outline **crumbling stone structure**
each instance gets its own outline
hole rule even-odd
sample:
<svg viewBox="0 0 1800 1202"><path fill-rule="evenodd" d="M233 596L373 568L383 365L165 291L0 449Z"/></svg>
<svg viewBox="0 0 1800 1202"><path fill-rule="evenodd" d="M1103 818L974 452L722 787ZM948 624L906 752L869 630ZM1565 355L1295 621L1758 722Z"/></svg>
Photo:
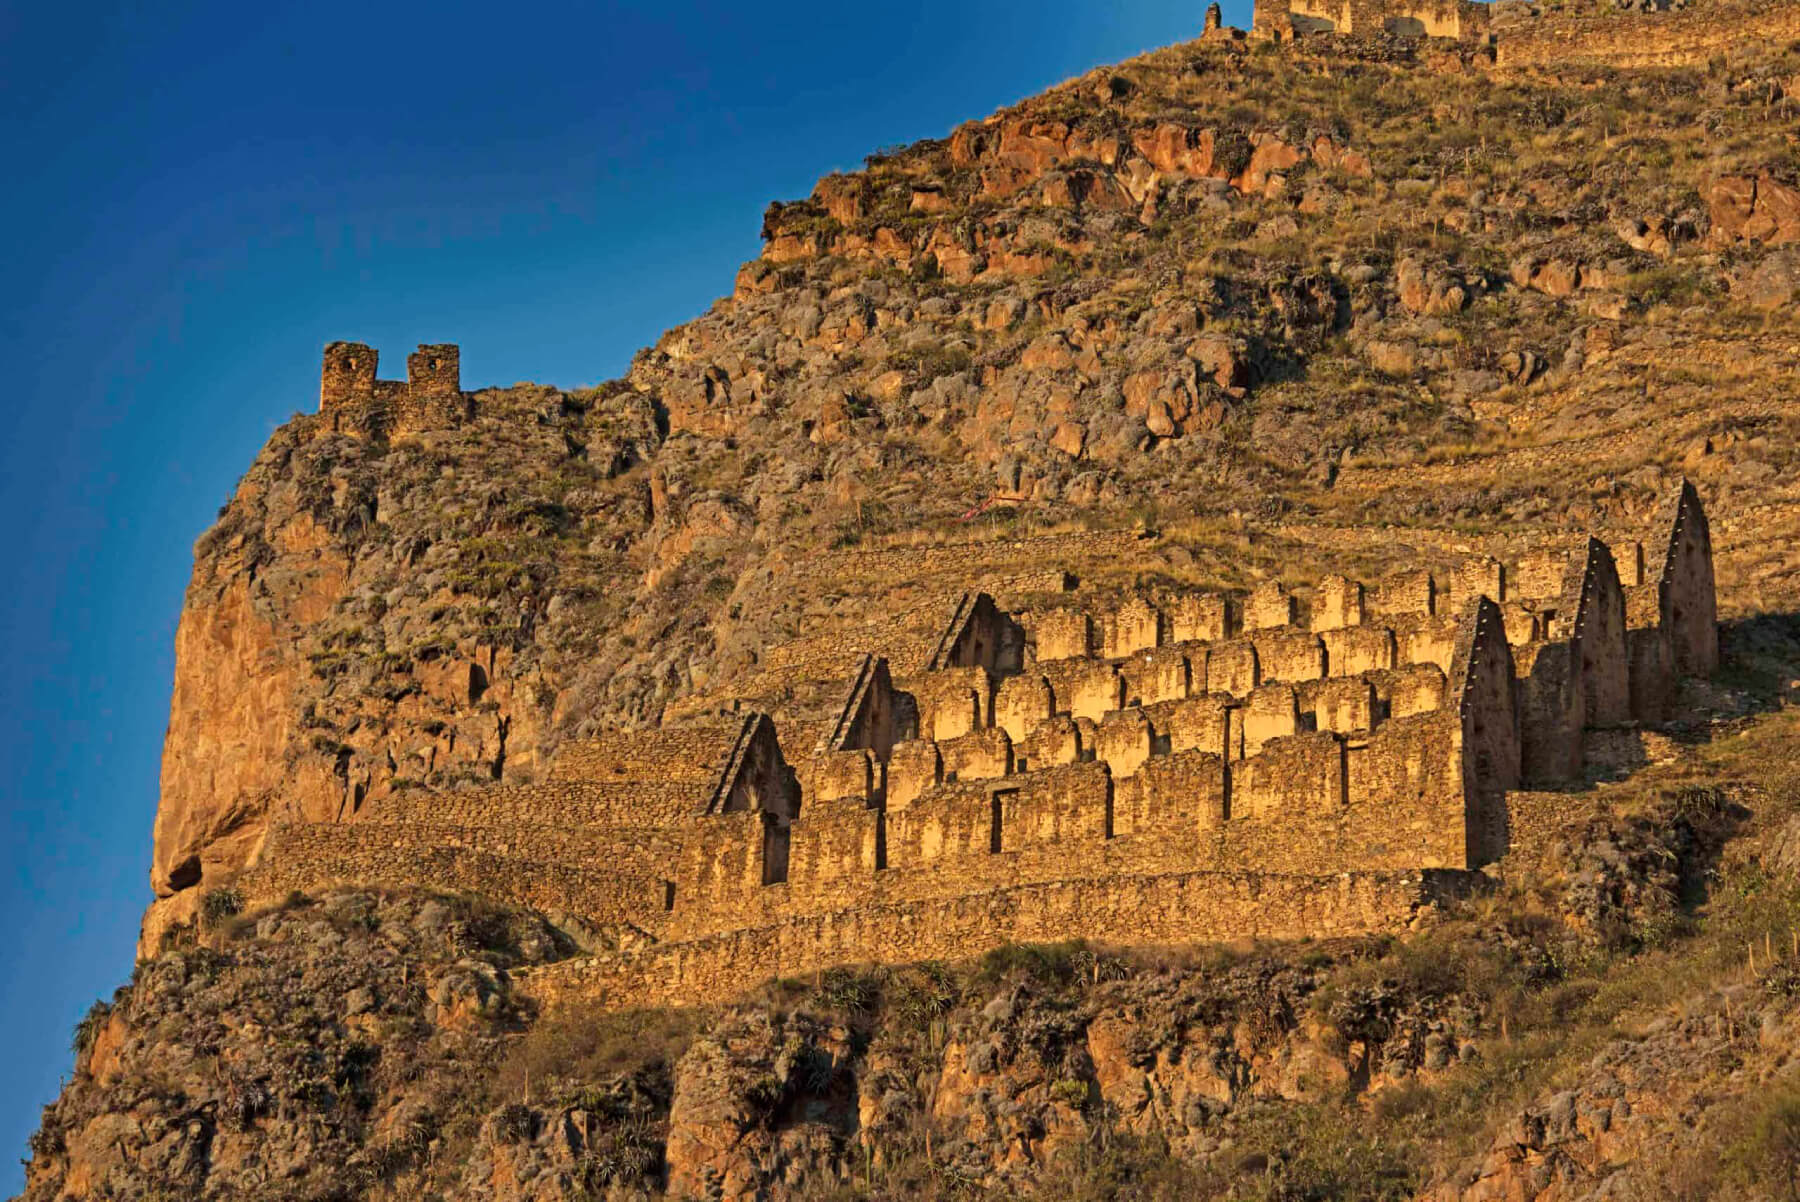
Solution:
<svg viewBox="0 0 1800 1202"><path fill-rule="evenodd" d="M420 345L408 358L408 379L404 382L378 380L378 352L365 344L339 341L325 346L321 379L321 413L335 431L366 436L412 433L457 425L467 416L467 402L460 385L460 351L455 344Z"/></svg>
<svg viewBox="0 0 1800 1202"><path fill-rule="evenodd" d="M1431 37L1475 41L1485 38L1490 30L1490 5L1472 0L1255 0L1252 31L1255 36L1279 40L1324 33L1366 37L1388 34L1412 37Z"/></svg>
<svg viewBox="0 0 1800 1202"><path fill-rule="evenodd" d="M595 938L593 957L540 971L526 985L548 999L576 992L626 1005L711 999L776 975L853 962L972 955L1007 939L1193 940L1388 930L1506 854L1513 841L1508 796L1525 787L1578 784L1588 772L1588 746L1666 719L1681 675L1707 675L1719 662L1710 534L1698 493L1685 482L1658 512L1648 572L1638 543L1614 548L1594 538L1508 563L1472 559L1445 575L1410 568L1368 585L1334 575L1299 593L1271 580L1246 596L1129 596L1098 610L1070 605L1010 610L979 588L947 597L937 635L906 641L900 671L884 653L855 656L828 712L812 718L753 712L565 746L546 782L439 794L409 791L342 824L277 828L246 883L260 897L348 878L373 883L449 882L574 918ZM770 657L784 671L826 671L835 660L810 643Z"/></svg>

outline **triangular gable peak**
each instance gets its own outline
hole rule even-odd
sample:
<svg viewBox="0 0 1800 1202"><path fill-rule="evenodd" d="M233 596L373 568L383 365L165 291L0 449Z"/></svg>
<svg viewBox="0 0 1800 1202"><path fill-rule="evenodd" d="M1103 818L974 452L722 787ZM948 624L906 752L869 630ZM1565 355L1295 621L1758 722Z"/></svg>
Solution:
<svg viewBox="0 0 1800 1202"><path fill-rule="evenodd" d="M1587 726L1605 726L1629 721L1631 714L1630 687L1625 598L1614 555L1606 544L1591 536L1570 557L1558 610L1566 623L1559 632L1578 646Z"/></svg>
<svg viewBox="0 0 1800 1202"><path fill-rule="evenodd" d="M1695 486L1685 479L1659 510L1655 530L1667 536L1658 584L1661 623L1670 641L1676 671L1684 676L1710 676L1718 666L1717 614L1713 557L1709 523Z"/></svg>
<svg viewBox="0 0 1800 1202"><path fill-rule="evenodd" d="M768 715L754 712L745 718L731 752L709 797L700 810L702 817L726 813L758 812L770 815L784 823L798 816L799 790L795 775L783 756L774 723Z"/></svg>
<svg viewBox="0 0 1800 1202"><path fill-rule="evenodd" d="M1470 791L1491 794L1518 787L1519 747L1513 662L1501 607L1483 595L1468 602L1460 619L1450 675L1450 703L1460 717L1464 748L1465 782Z"/></svg>
<svg viewBox="0 0 1800 1202"><path fill-rule="evenodd" d="M889 759L893 745L898 740L896 702L888 660L866 653L861 657L847 696L832 727L819 750L826 752L873 750L883 763Z"/></svg>
<svg viewBox="0 0 1800 1202"><path fill-rule="evenodd" d="M1000 611L993 598L985 592L970 592L964 594L938 641L928 665L928 671L942 671L956 668L981 667L994 672L1017 653L1013 642L1022 643L1022 635L1014 640L1009 616Z"/></svg>

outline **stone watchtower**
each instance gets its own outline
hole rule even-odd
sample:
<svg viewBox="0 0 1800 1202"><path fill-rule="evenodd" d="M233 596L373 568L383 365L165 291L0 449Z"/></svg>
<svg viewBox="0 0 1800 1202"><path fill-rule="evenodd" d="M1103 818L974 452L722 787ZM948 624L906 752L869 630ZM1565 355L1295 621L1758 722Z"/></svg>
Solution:
<svg viewBox="0 0 1800 1202"><path fill-rule="evenodd" d="M337 341L328 344L324 351L320 402L321 412L330 412L357 403L372 403L375 397L378 353L364 344Z"/></svg>
<svg viewBox="0 0 1800 1202"><path fill-rule="evenodd" d="M404 382L378 379L378 352L363 343L336 341L325 346L321 377L320 413L329 419L332 430L368 437L454 427L468 417L468 402L460 387L460 352L456 344L424 344L408 358L408 379Z"/></svg>

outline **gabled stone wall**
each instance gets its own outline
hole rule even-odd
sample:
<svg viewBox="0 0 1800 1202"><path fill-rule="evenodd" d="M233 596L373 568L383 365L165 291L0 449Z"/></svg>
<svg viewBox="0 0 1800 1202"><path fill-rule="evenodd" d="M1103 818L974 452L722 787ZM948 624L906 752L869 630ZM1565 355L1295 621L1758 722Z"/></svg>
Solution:
<svg viewBox="0 0 1800 1202"><path fill-rule="evenodd" d="M654 954L620 951L545 989L620 988L619 1005L689 996L790 968L976 950L1041 928L997 899L1097 902L1057 934L1105 939L1128 929L1240 937L1311 921L1314 934L1387 924L1412 904L1370 874L1466 873L1506 854L1512 837L1507 796L1524 784L1580 782L1590 736L1667 713L1679 674L1716 664L1710 537L1698 495L1686 485L1662 510L1646 582L1633 545L1624 577L1610 548L1594 539L1504 563L1486 558L1458 566L1442 583L1423 568L1398 572L1372 586L1330 576L1309 591L1269 579L1252 596L1128 596L1103 611L1072 606L1015 614L978 590L948 600L930 659L897 678L872 651L850 659L832 717L792 723L752 711L727 722L614 735L568 746L543 785L402 795L344 825L281 828L249 879L259 896L341 879L444 881L581 918L620 949L654 943ZM1127 920L1125 906L1166 896L1223 900L1227 917ZM966 917L991 904L1001 916L978 931ZM921 939L913 923L947 921L944 933ZM646 981L652 964L674 974L672 984ZM1269 913L1242 905L1267 889ZM783 957L753 969L749 953Z"/></svg>

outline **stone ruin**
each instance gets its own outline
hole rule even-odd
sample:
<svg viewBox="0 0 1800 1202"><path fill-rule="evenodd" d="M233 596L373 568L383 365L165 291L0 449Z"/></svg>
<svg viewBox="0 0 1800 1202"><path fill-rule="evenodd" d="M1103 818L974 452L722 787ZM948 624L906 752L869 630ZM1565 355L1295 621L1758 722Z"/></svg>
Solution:
<svg viewBox="0 0 1800 1202"><path fill-rule="evenodd" d="M1697 491L1685 482L1659 511L1649 563L1641 544L1611 547L1594 538L1508 563L1475 557L1444 576L1405 570L1369 585L1328 576L1303 599L1272 581L1241 598L1200 593L1128 598L1101 611L1067 605L1008 611L986 592L969 591L897 674L885 655L863 652L824 717L748 710L564 746L546 781L441 793L406 791L343 822L277 827L244 885L256 899L343 881L462 889L541 908L583 935L592 955L535 971L522 985L542 997L593 996L624 1007L722 998L771 977L844 964L972 956L1003 942L1084 938L1135 945L1360 933L1404 927L1422 907L1477 885L1479 869L1509 853L1525 789L1566 789L1584 781L1598 752L1671 718L1680 678L1710 675L1719 659L1710 532Z"/></svg>
<svg viewBox="0 0 1800 1202"><path fill-rule="evenodd" d="M1406 37L1428 37L1475 41L1486 37L1490 28L1491 5L1473 0L1254 0L1252 33L1256 36L1284 41L1307 35L1333 33L1362 38L1388 34Z"/></svg>
<svg viewBox="0 0 1800 1202"><path fill-rule="evenodd" d="M455 344L420 345L407 361L408 377L404 382L377 379L378 352L363 343L336 341L325 346L321 376L320 411L334 431L368 437L410 433L456 426L468 416L468 401L460 386L460 350Z"/></svg>

